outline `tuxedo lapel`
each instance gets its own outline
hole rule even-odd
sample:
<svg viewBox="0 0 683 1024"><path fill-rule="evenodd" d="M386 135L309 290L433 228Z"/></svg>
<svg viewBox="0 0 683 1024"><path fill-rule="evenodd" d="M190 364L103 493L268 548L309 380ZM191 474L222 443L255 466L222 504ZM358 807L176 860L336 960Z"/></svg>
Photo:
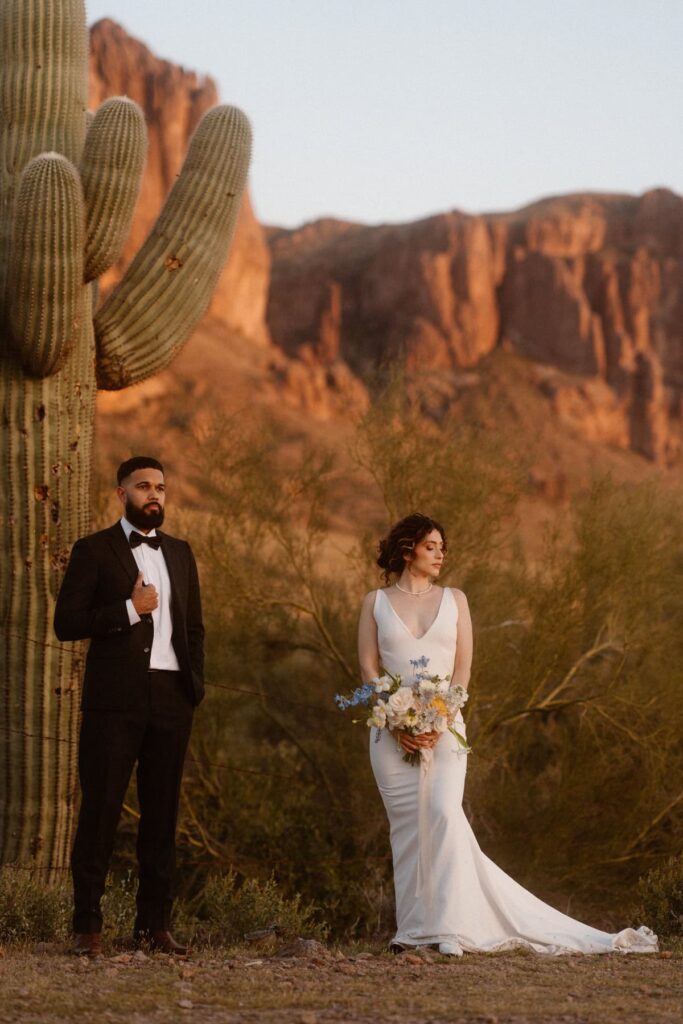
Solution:
<svg viewBox="0 0 683 1024"><path fill-rule="evenodd" d="M130 579L133 585L137 579L138 573L138 567L127 539L124 531L120 523L116 523L109 530L105 531L105 535L112 548L117 556Z"/></svg>
<svg viewBox="0 0 683 1024"><path fill-rule="evenodd" d="M174 625L181 620L183 609L181 589L182 567L179 557L180 553L180 545L157 529L157 535L163 538L161 549L167 568L171 585L171 607Z"/></svg>

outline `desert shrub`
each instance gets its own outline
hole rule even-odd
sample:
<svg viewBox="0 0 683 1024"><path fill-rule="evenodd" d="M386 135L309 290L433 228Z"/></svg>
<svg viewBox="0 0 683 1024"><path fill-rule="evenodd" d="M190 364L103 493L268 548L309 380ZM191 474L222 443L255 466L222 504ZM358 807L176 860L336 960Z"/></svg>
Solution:
<svg viewBox="0 0 683 1024"><path fill-rule="evenodd" d="M105 891L101 903L105 932L111 936L128 938L133 934L136 911L135 895L137 890L137 879L131 870L119 875L109 874L106 881Z"/></svg>
<svg viewBox="0 0 683 1024"><path fill-rule="evenodd" d="M71 932L71 921L73 909L73 896L70 884L49 884L25 871L19 871L11 865L0 868L0 943L14 943L67 940ZM108 876L102 903L105 936L130 938L133 933L135 914L135 894L138 881L130 871L120 877ZM192 917L181 900L176 917L194 929Z"/></svg>
<svg viewBox="0 0 683 1024"><path fill-rule="evenodd" d="M500 560L502 548L509 540L514 523L513 514L525 474L526 458L491 434L447 418L439 420L424 415L424 398L419 387L409 386L399 375L382 391L358 424L352 449L355 461L372 483L380 499L373 528L383 531L391 523L412 511L426 512L443 524L451 542L443 579L464 580L469 574ZM364 536L366 561L372 557L374 535Z"/></svg>
<svg viewBox="0 0 683 1024"><path fill-rule="evenodd" d="M17 943L60 940L68 934L71 914L71 893L69 888L63 885L49 886L30 874L9 865L0 869L0 943Z"/></svg>
<svg viewBox="0 0 683 1024"><path fill-rule="evenodd" d="M332 697L356 684L356 621L363 592L379 583L372 545L395 517L416 508L442 519L450 537L449 560L443 582L466 590L474 618L475 650L467 733L474 747L468 771L466 809L483 848L524 884L575 913L593 907L621 926L637 877L682 847L683 706L678 698L683 684L683 532L676 495L649 484L622 487L603 481L567 507L559 535L551 534L530 562L517 538L515 515L524 461L469 427L425 418L401 395L377 400L358 428L351 473L361 508L341 529L335 504L340 468L324 451L281 452L268 430L237 418L210 426L196 448L202 507L172 512L171 531L190 536L200 562L207 633L207 698L197 715L182 793L179 829L179 875L189 917L203 900L207 874L230 878L229 899L257 879L270 878L283 899L314 907L336 935L375 936L391 929L393 902L388 827L367 759L367 732L336 712ZM133 832L125 833L119 863L130 865L134 854ZM256 930L253 917L229 930Z"/></svg>
<svg viewBox="0 0 683 1024"><path fill-rule="evenodd" d="M241 943L249 932L271 929L279 936L314 938L324 941L328 930L317 920L315 908L303 903L299 895L286 899L272 877L263 881L252 878L240 882L235 872L229 870L226 874L210 876L197 906L197 938L202 942L216 946L229 946Z"/></svg>
<svg viewBox="0 0 683 1024"><path fill-rule="evenodd" d="M473 818L491 852L526 883L547 885L550 893L577 892L587 901L614 905L629 892L644 869L679 847L683 834L679 782L683 769L681 691L683 643L680 615L683 537L674 501L651 484L626 489L603 481L570 509L570 540L551 540L537 570L524 578L506 628L474 630L478 640L470 723L476 751L468 789Z"/></svg>
<svg viewBox="0 0 683 1024"><path fill-rule="evenodd" d="M651 869L639 882L637 890L637 900L634 912L635 920L644 922L656 932L661 939L683 938L683 855L667 858L664 863Z"/></svg>
<svg viewBox="0 0 683 1024"><path fill-rule="evenodd" d="M73 907L73 896L70 884L48 884L43 880L24 871L18 871L11 865L0 869L0 942L12 943L63 940L70 936ZM133 932L135 913L135 894L138 882L130 871L120 877L108 876L102 903L105 935L130 938ZM180 914L185 910L181 905Z"/></svg>

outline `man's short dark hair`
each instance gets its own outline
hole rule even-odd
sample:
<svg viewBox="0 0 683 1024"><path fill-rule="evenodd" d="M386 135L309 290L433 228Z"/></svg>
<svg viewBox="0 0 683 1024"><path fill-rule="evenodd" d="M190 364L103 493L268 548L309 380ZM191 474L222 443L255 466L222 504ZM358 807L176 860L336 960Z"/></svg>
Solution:
<svg viewBox="0 0 683 1024"><path fill-rule="evenodd" d="M117 481L119 486L128 477L134 472L141 469L152 468L164 473L163 465L157 460L151 457L143 456L135 456L123 462L119 467L117 473Z"/></svg>

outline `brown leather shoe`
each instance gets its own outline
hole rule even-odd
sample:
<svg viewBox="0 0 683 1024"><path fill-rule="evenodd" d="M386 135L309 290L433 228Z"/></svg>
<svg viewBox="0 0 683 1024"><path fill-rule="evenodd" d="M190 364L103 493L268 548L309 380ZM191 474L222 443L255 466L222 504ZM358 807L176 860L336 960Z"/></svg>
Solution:
<svg viewBox="0 0 683 1024"><path fill-rule="evenodd" d="M147 948L154 952L160 952L181 957L189 955L191 951L188 947L177 942L168 930L152 930L136 932L134 938L136 948Z"/></svg>
<svg viewBox="0 0 683 1024"><path fill-rule="evenodd" d="M73 938L73 942L71 951L74 955L95 958L102 956L101 934L97 933L76 933Z"/></svg>

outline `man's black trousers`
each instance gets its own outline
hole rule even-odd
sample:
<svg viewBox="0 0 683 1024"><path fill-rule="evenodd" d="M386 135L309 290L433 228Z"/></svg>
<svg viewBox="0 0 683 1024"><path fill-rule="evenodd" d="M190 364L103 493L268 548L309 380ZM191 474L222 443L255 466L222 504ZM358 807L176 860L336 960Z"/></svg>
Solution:
<svg viewBox="0 0 683 1024"><path fill-rule="evenodd" d="M152 931L169 928L175 863L175 834L183 765L192 723L193 710L178 672L153 671L148 674L147 692L141 695L139 706L127 711L83 710L79 749L79 774L82 797L77 831L71 860L74 890L74 912L73 927L75 933L97 933L102 929L101 901L123 803L133 769L137 761L137 787L140 815L137 845L139 870L135 931Z"/></svg>

